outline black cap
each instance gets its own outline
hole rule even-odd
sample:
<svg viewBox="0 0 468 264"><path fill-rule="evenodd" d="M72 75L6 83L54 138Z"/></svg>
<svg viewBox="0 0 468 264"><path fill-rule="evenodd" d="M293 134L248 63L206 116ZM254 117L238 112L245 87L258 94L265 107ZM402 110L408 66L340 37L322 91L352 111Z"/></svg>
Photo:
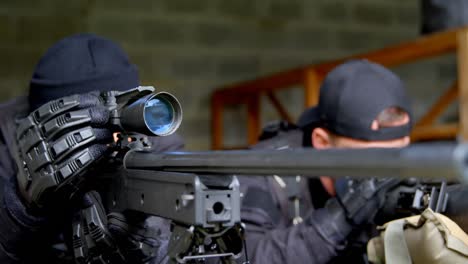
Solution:
<svg viewBox="0 0 468 264"><path fill-rule="evenodd" d="M411 130L411 117L410 101L406 93L404 84L400 78L392 72L384 67L366 60L352 60L337 67L328 74L321 86L318 106L307 109L300 117L297 123L300 128L315 127L324 127L336 134L357 139L368 140L387 140L400 138L409 135ZM389 107L397 107L407 112L410 118L410 122L405 125L394 127L386 127L375 130L371 130L372 123L381 112Z"/></svg>
<svg viewBox="0 0 468 264"><path fill-rule="evenodd" d="M137 67L129 62L128 56L117 44L110 40L93 34L76 34L63 39L59 41L48 49L37 64L30 82L29 99L31 111L49 101L73 94L84 93L92 91L125 90L139 86L139 80Z"/></svg>

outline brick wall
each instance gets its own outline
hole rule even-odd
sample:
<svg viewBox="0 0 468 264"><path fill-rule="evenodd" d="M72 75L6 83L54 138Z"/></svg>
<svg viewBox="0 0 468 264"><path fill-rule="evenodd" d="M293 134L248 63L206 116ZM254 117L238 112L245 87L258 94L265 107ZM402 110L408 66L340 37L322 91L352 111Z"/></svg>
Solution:
<svg viewBox="0 0 468 264"><path fill-rule="evenodd" d="M419 0L354 0L235 0L143 0L135 1L113 0L64 1L56 0L2 0L0 4L0 63L0 101L25 93L29 78L35 63L48 46L68 34L84 31L94 32L113 39L122 44L134 63L138 64L144 84L150 84L175 94L183 104L185 119L180 131L187 139L189 149L208 149L210 144L209 110L209 94L219 85L256 77L273 72L381 47L418 36L419 27ZM454 75L453 57L448 56L421 64L405 66L395 70L409 83L411 95L417 96L414 103L417 115L444 90L440 86L447 85ZM228 114L227 130L228 142L232 144L242 142L243 126L231 126L231 122L242 120L239 116L246 109L232 109ZM296 117L300 110L301 94L292 91L281 94L291 106L291 111ZM264 121L276 118L267 103L262 114Z"/></svg>

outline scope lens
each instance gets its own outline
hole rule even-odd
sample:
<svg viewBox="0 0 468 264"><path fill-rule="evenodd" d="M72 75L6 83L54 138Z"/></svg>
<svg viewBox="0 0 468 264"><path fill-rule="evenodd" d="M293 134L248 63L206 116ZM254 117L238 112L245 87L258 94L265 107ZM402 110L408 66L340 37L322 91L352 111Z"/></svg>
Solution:
<svg viewBox="0 0 468 264"><path fill-rule="evenodd" d="M174 109L171 103L163 98L156 96L146 101L144 108L144 116L145 122L147 126L154 134L159 135L163 135L171 133L174 123Z"/></svg>

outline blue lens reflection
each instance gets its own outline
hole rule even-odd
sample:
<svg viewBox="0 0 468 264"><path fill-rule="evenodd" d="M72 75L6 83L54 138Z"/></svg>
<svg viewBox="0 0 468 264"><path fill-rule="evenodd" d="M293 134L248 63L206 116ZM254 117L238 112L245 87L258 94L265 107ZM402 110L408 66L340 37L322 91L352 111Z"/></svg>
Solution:
<svg viewBox="0 0 468 264"><path fill-rule="evenodd" d="M145 103L144 112L144 116L145 122L147 126L154 134L159 135L163 135L171 132L173 125L173 116L174 114L172 105L167 101L163 99L155 97L149 100Z"/></svg>

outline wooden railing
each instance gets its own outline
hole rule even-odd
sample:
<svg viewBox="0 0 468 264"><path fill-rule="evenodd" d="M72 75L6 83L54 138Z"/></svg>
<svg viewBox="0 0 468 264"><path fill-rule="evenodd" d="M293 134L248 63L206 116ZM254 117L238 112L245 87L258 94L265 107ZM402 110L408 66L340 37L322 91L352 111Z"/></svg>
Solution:
<svg viewBox="0 0 468 264"><path fill-rule="evenodd" d="M451 52L457 52L458 72L458 81L451 86L417 123L412 134L412 141L455 138L458 134L462 140L468 140L468 27L453 30L424 36L408 42L366 53L281 72L257 79L221 87L214 92L211 99L212 127L212 149L219 149L227 148L223 145L223 112L226 105L233 105L246 104L248 115L247 122L248 138L246 144L254 144L261 130L260 109L260 96L266 95L281 117L286 120L293 121L286 109L281 104L274 92L281 89L286 89L300 85L304 90L304 107L314 106L318 101L319 87L326 74L336 66L347 60L360 58L365 59L390 67L419 61ZM456 124L448 124L436 125L435 122L440 115L456 98L460 99L459 110L460 122Z"/></svg>

